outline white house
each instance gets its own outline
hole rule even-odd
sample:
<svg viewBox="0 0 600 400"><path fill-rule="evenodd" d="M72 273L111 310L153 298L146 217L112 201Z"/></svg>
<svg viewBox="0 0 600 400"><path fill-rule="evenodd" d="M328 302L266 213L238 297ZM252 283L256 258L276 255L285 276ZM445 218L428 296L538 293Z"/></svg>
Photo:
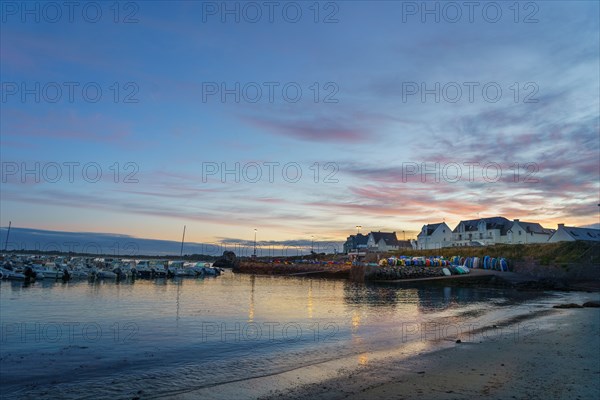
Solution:
<svg viewBox="0 0 600 400"><path fill-rule="evenodd" d="M558 224L558 228L551 236L548 241L552 243L566 241L574 241L578 240L589 241L600 241L600 230L598 229L585 228L573 227L567 227L563 224Z"/></svg>
<svg viewBox="0 0 600 400"><path fill-rule="evenodd" d="M460 221L453 231L453 246L459 246L488 245L507 242L507 231L513 223L504 217L493 217L491 218L485 218L470 220Z"/></svg>
<svg viewBox="0 0 600 400"><path fill-rule="evenodd" d="M452 242L453 236L452 231L446 223L442 221L442 223L424 225L417 237L417 249L438 249L444 247L448 247L452 246Z"/></svg>
<svg viewBox="0 0 600 400"><path fill-rule="evenodd" d="M512 244L546 243L554 232L554 230L544 228L538 223L525 222L515 219L507 232L505 243Z"/></svg>
<svg viewBox="0 0 600 400"><path fill-rule="evenodd" d="M390 232L392 233L378 231L380 232L373 232L369 233L367 243L367 247L369 251L384 252L398 250L400 244L396 236L396 232Z"/></svg>

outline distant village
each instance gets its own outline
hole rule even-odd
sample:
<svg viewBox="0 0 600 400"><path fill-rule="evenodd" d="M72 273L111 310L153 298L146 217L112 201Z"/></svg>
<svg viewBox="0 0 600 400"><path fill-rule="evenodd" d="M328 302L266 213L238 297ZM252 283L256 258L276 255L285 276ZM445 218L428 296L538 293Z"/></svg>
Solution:
<svg viewBox="0 0 600 400"><path fill-rule="evenodd" d="M512 220L499 216L495 217L460 221L453 230L445 222L424 225L416 240L398 240L395 232L371 232L365 235L359 233L349 236L344 245L344 253L357 255L368 252L386 252L407 249L439 249L449 247L474 246L482 246L498 244L517 244L550 243L581 240L600 242L600 229L573 227L558 224L557 229L550 229L542 227L539 223L521 221L517 219Z"/></svg>

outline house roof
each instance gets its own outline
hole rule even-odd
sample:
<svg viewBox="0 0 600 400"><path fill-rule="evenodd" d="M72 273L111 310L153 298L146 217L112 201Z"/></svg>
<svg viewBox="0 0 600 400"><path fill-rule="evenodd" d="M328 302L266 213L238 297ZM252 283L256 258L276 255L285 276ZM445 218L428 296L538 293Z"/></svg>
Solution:
<svg viewBox="0 0 600 400"><path fill-rule="evenodd" d="M511 226L510 230L514 224L517 223L522 227L524 228L527 233L546 234L551 235L554 231L555 230L544 228L540 225L542 224L536 223L519 221L515 221Z"/></svg>
<svg viewBox="0 0 600 400"><path fill-rule="evenodd" d="M368 240L368 235L357 234L359 235L355 236L355 243L357 246L360 245L366 245Z"/></svg>
<svg viewBox="0 0 600 400"><path fill-rule="evenodd" d="M445 224L443 221L442 223L430 224L424 225L421 232L417 235L422 237L424 232L426 236L431 236L440 225Z"/></svg>
<svg viewBox="0 0 600 400"><path fill-rule="evenodd" d="M359 233L360 234L354 235L350 235L347 239L346 244L350 246L359 246L363 245L366 246L368 239L368 235L364 235Z"/></svg>
<svg viewBox="0 0 600 400"><path fill-rule="evenodd" d="M562 229L566 232L572 237L576 240L595 241L600 241L600 230L598 229L587 228L571 227L564 226L559 228L557 232Z"/></svg>
<svg viewBox="0 0 600 400"><path fill-rule="evenodd" d="M458 232L458 227L463 224L466 232L473 231L477 231L479 222L483 220L486 224L486 230L496 229L500 229L502 235L506 235L507 232L510 226L512 226L511 221L503 217L497 216L499 217L483 218L479 219L469 220L460 221L453 231L454 232Z"/></svg>
<svg viewBox="0 0 600 400"><path fill-rule="evenodd" d="M441 224L442 223L438 223L436 224L427 224L426 227L426 234L429 235L433 234L433 233Z"/></svg>
<svg viewBox="0 0 600 400"><path fill-rule="evenodd" d="M398 246L398 240L395 232L371 232L370 235L373 235L373 240L377 243L382 239L383 239L387 246Z"/></svg>

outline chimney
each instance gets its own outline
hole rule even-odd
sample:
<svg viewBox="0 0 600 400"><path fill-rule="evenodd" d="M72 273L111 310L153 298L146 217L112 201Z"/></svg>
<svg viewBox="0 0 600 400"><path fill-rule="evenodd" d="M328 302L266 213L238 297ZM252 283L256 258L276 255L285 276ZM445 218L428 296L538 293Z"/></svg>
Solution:
<svg viewBox="0 0 600 400"><path fill-rule="evenodd" d="M563 228L564 228L565 224L564 226L564 223L560 223L562 224L558 224L558 229Z"/></svg>

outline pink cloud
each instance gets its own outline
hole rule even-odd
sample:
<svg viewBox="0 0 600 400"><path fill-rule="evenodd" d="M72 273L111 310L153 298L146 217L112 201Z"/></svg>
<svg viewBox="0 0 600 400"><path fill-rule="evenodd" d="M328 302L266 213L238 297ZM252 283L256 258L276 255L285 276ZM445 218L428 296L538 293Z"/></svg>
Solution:
<svg viewBox="0 0 600 400"><path fill-rule="evenodd" d="M302 140L319 142L324 141L349 142L351 143L365 141L371 136L367 131L353 127L349 127L339 122L324 118L316 118L310 121L285 121L256 117L248 117L244 120L261 129L265 129L277 135L292 137Z"/></svg>

